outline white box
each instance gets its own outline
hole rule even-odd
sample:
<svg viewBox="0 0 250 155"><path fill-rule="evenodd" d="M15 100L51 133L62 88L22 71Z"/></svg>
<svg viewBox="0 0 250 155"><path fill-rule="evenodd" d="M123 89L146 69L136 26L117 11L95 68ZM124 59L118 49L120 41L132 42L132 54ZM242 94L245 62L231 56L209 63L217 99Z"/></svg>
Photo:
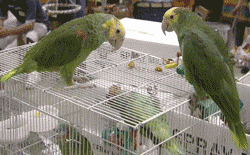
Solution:
<svg viewBox="0 0 250 155"><path fill-rule="evenodd" d="M144 20L134 19L128 18L124 18L120 20L124 27L126 32L125 33L125 39L123 44L123 48L124 47L132 49L159 57L167 59L176 57L177 52L180 50L178 41L177 36L175 32L171 32L171 33L166 32L166 36L163 34L161 26L161 22L148 21Z"/></svg>

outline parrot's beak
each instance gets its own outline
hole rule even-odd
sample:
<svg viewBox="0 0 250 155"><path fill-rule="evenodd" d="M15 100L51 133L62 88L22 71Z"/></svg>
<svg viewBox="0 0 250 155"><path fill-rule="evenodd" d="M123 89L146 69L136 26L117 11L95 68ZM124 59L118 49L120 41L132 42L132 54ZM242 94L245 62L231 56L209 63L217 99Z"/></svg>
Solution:
<svg viewBox="0 0 250 155"><path fill-rule="evenodd" d="M109 41L109 43L113 46L115 51L119 49L120 49L121 45L122 46L124 39L125 38L117 38L119 39Z"/></svg>
<svg viewBox="0 0 250 155"><path fill-rule="evenodd" d="M163 17L162 24L162 30L164 34L165 36L166 34L165 32L167 27L167 22L165 18L166 17Z"/></svg>
<svg viewBox="0 0 250 155"><path fill-rule="evenodd" d="M164 17L163 16L162 25L162 30L164 34L165 35L166 35L165 31L171 32L172 31L173 31L169 23L168 24L168 20Z"/></svg>

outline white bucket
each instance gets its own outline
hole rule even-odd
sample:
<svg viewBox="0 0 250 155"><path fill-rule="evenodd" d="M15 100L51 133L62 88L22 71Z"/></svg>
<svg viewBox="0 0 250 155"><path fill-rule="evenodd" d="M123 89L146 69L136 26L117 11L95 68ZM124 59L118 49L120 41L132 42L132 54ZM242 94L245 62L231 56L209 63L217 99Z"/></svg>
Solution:
<svg viewBox="0 0 250 155"><path fill-rule="evenodd" d="M24 111L23 116L28 119L28 123L30 124L30 131L35 132L45 132L50 131L56 128L58 124L58 120L57 119L50 116L44 113L37 110L31 110L33 111L25 112ZM59 112L58 109L53 107L49 105L45 105L47 106L42 106L38 107L38 108L51 114L51 115L58 116Z"/></svg>
<svg viewBox="0 0 250 155"><path fill-rule="evenodd" d="M25 119L22 115L18 115L16 116L11 116L11 118L0 122L0 143L7 144L15 142L17 143L25 140L29 137L30 133L29 127L27 119Z"/></svg>

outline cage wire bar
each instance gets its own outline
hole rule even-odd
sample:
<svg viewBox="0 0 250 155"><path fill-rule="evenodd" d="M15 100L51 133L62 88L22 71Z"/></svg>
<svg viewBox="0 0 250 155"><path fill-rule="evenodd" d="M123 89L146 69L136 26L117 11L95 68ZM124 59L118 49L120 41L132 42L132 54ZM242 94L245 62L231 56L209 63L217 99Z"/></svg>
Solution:
<svg viewBox="0 0 250 155"><path fill-rule="evenodd" d="M188 154L217 154L221 152L232 154L238 154L242 153L234 146L228 129L219 118L220 110L202 119L191 116L189 97L190 93L194 92L193 87L181 76L177 74L175 68L169 69L164 68L166 62L160 58L123 47L115 52L108 43L104 43L101 47L92 52L88 58L75 70L74 79L83 84L96 86L71 90L66 90L58 73L52 72L37 73L33 81L27 80L28 74L18 75L0 86L0 154L49 154L64 155L93 154L97 155L106 154L128 155L139 154L157 155L162 154L169 154L170 146L178 145L180 150ZM36 44L36 43L0 51L0 77L21 63L24 56L28 49ZM245 105L243 117L243 121L247 126L250 121L247 116L248 102L245 90L239 88L243 85L240 79L238 90L243 96ZM154 71L157 65L163 68L161 72ZM246 91L250 91L244 84ZM159 132L164 134L159 136Z"/></svg>

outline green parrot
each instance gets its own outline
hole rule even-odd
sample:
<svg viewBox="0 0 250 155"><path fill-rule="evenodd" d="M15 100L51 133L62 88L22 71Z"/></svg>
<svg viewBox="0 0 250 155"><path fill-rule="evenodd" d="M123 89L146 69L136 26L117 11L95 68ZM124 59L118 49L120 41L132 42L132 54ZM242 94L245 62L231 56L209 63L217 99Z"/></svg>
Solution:
<svg viewBox="0 0 250 155"><path fill-rule="evenodd" d="M234 77L234 72L232 63L225 43L221 36L214 30L204 23L198 15L184 8L174 7L165 12L163 17L162 26L163 34L166 31L170 32L174 31L177 35L183 58L183 64L185 68L185 77L189 83L193 85L198 96L201 99L208 95L218 106L221 110L227 121L229 126L232 138L236 146L241 150L247 150L249 146L240 117L240 101Z"/></svg>
<svg viewBox="0 0 250 155"><path fill-rule="evenodd" d="M35 45L29 49L24 57L22 64L16 68L13 69L1 78L2 82L8 81L11 77L21 74L26 73L30 73L34 71L41 72L49 71L50 72L56 71L60 73L60 75L68 87L64 87L68 89L74 88L73 77L74 71L88 56L91 52L107 41L114 47L114 50L117 50L121 47L124 40L125 30L123 26L119 20L114 16L110 14L96 13L80 18L75 19L64 24L50 33L42 39Z"/></svg>
<svg viewBox="0 0 250 155"><path fill-rule="evenodd" d="M148 119L149 119L158 114L162 111L159 105L160 103L159 99L155 96L147 92L151 95L143 95L136 92L132 92L128 95L124 96L124 95L119 96L114 99L112 99L108 102L111 107L118 110L124 120L124 122L133 126ZM167 118L166 114L152 120L142 126L139 134L150 139L155 145L158 144L172 136L172 133L169 127ZM178 142L174 138L172 140L162 145L167 151L169 155L183 155L185 154L184 150ZM114 97L121 94L123 92L119 86L114 85L109 88L109 93L106 98ZM122 107L118 106L120 102L122 102Z"/></svg>
<svg viewBox="0 0 250 155"><path fill-rule="evenodd" d="M59 136L57 140L58 140L58 144L62 154L65 155L93 155L93 152L91 148L91 145L87 138L86 138L79 133L78 130L70 126L65 124L61 124L58 129L58 133L59 131L61 136Z"/></svg>
<svg viewBox="0 0 250 155"><path fill-rule="evenodd" d="M196 93L194 93L189 96L190 101L189 103L189 107L191 110L191 115L197 117L201 119L203 119L216 112L220 109L219 108L216 104L212 99L207 97L207 96L201 100L197 97ZM183 65L179 65L178 67L177 65L176 71L179 75L184 76L185 69ZM244 104L240 99L240 109L241 111L244 105ZM223 121L225 120L223 119L222 119Z"/></svg>

